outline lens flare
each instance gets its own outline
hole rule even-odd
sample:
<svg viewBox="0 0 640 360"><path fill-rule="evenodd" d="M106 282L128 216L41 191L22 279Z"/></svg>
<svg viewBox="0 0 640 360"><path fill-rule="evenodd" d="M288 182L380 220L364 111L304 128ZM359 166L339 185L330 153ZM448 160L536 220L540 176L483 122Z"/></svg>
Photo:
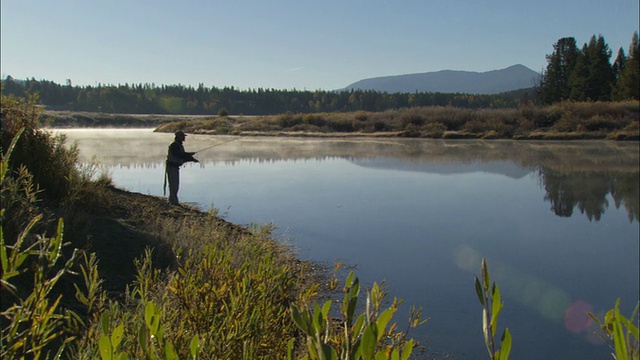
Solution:
<svg viewBox="0 0 640 360"><path fill-rule="evenodd" d="M581 300L577 300L570 305L565 312L564 317L564 325L566 329L573 333L577 334L582 332L589 328L592 321L590 317L587 314L587 312L593 312L593 306L585 301Z"/></svg>

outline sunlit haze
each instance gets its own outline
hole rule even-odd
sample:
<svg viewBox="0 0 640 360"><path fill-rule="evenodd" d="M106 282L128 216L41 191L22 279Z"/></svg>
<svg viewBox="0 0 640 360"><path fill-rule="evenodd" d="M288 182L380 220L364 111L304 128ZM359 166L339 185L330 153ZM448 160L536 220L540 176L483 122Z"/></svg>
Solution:
<svg viewBox="0 0 640 360"><path fill-rule="evenodd" d="M1 0L1 72L3 78L9 75L17 79L33 78L65 84L69 78L74 85L118 84L133 83L198 85L247 89L265 88L311 90L335 90L365 78L446 70L487 71L522 64L539 73L546 65L545 56L553 51L553 44L562 37L574 37L580 47L593 35L602 35L613 52L612 62L620 46L627 52L634 32L638 30L638 0L506 0L488 1L362 0L322 1L278 0L214 1L196 0L174 1L87 1Z"/></svg>

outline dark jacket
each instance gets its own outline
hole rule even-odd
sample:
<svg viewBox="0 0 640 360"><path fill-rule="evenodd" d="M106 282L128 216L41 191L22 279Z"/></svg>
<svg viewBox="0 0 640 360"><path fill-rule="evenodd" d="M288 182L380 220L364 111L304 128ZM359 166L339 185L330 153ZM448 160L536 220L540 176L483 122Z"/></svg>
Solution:
<svg viewBox="0 0 640 360"><path fill-rule="evenodd" d="M197 162L197 160L192 156L196 153L186 152L182 144L182 143L178 141L173 141L175 142L171 143L168 149L167 166L174 167L179 167L186 162L191 161Z"/></svg>

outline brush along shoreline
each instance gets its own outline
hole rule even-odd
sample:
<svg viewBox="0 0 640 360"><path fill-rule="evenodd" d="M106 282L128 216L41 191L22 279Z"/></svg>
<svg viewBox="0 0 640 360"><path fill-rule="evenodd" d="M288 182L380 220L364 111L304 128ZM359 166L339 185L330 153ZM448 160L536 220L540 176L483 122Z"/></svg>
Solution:
<svg viewBox="0 0 640 360"><path fill-rule="evenodd" d="M80 127L136 127L153 128L159 132L174 132L179 130L195 134L250 136L342 137L397 137L447 139L502 139L525 140L593 140L597 139L622 141L629 140L640 141L640 103L635 100L620 102L563 102L548 106L537 106L529 105L518 108L496 109L472 109L441 106L396 109L379 112L357 111L348 112L284 114L247 116L120 114L66 112L45 111L40 120L49 127L59 128Z"/></svg>

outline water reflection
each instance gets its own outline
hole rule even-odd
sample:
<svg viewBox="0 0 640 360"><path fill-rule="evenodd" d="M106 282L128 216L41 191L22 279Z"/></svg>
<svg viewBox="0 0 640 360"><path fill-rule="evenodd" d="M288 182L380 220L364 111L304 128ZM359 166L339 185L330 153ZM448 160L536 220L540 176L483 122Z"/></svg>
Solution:
<svg viewBox="0 0 640 360"><path fill-rule="evenodd" d="M628 214L629 221L638 221L639 206L638 201L638 172L608 171L578 171L569 173L549 168L544 168L539 172L547 194L544 199L549 201L555 214L562 217L572 217L575 207L590 220L599 221L609 206L609 195L612 199L616 208L624 207Z"/></svg>
<svg viewBox="0 0 640 360"><path fill-rule="evenodd" d="M578 211L592 221L599 221L612 202L616 208L624 207L631 222L640 220L638 155L638 143L587 142L444 141L440 140L386 139L304 139L241 138L191 135L185 144L188 151L206 150L196 154L203 166L219 163L234 165L240 162L264 164L288 161L322 160L336 158L346 159L360 166L401 171L414 171L439 174L456 174L482 172L518 178L531 174L539 177L541 186L546 192L544 200L549 202L551 210L559 217L570 217ZM81 138L84 160L88 161L95 154L104 165L126 168L140 168L153 169L162 168L168 144L172 139L172 134L149 134L150 130L108 130L100 133L94 130L76 129L65 131L71 140ZM223 144L217 148L205 149L216 144Z"/></svg>

